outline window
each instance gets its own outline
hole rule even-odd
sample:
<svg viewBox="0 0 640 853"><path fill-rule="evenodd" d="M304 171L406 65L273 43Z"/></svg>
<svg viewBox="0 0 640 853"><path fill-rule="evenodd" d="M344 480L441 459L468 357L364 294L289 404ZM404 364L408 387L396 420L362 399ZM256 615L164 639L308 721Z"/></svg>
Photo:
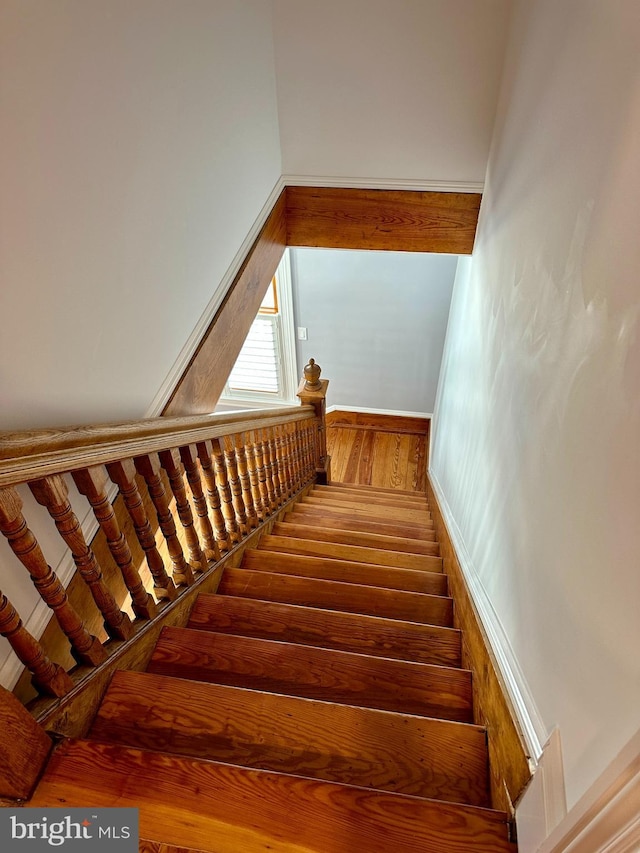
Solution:
<svg viewBox="0 0 640 853"><path fill-rule="evenodd" d="M291 285L287 251L267 291L240 353L228 379L220 402L245 402L269 405L276 403L293 404L297 401L295 396L296 386L295 342L293 335L293 315L291 301Z"/></svg>

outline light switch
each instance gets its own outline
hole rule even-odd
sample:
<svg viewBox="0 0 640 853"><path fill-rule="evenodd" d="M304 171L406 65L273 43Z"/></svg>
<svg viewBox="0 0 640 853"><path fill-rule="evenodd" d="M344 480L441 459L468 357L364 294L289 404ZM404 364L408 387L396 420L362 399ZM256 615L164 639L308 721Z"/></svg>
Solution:
<svg viewBox="0 0 640 853"><path fill-rule="evenodd" d="M305 327L298 327L297 330L297 335L299 340L307 340L307 328Z"/></svg>

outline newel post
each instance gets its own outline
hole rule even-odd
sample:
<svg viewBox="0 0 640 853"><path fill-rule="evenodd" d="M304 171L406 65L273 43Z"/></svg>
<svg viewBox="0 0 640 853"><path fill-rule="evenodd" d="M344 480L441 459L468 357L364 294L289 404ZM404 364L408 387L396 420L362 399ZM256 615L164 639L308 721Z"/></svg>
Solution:
<svg viewBox="0 0 640 853"><path fill-rule="evenodd" d="M304 376L300 383L297 394L303 405L308 404L313 405L318 422L318 429L316 451L316 465L317 483L326 485L330 480L330 457L327 453L326 432L326 397L329 381L320 379L321 369L312 357L304 368Z"/></svg>

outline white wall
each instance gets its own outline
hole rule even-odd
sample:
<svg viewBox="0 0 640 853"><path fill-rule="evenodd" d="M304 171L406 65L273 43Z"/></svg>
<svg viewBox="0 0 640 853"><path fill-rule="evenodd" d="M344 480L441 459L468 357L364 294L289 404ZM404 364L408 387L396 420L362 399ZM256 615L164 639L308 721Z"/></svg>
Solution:
<svg viewBox="0 0 640 853"><path fill-rule="evenodd" d="M571 807L638 728L640 701L640 523L640 242L637 235L640 218L640 17L637 0L541 0L518 3L474 256L461 264L454 290L432 449L432 467L464 542L472 572L485 591L532 696L531 709L547 731L559 724L563 747L568 803Z"/></svg>
<svg viewBox="0 0 640 853"><path fill-rule="evenodd" d="M297 248L290 249L296 325L308 328L308 340L297 342L299 373L312 356L322 366L323 377L330 380L327 405L360 407L395 411L431 413L434 405L457 257L445 255Z"/></svg>
<svg viewBox="0 0 640 853"><path fill-rule="evenodd" d="M2 145L0 149L0 365L0 429L142 417L206 307L281 174L270 0L55 0L4 0L0 12L0 57Z"/></svg>
<svg viewBox="0 0 640 853"><path fill-rule="evenodd" d="M482 182L484 178L502 66L510 0L278 0L274 0L277 80L284 174L300 175L424 181Z"/></svg>

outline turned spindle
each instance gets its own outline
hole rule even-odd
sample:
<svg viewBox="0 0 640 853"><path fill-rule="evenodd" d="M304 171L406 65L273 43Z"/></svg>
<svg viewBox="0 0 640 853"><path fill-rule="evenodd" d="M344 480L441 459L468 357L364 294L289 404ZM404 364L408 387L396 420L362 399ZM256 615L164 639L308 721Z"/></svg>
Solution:
<svg viewBox="0 0 640 853"><path fill-rule="evenodd" d="M220 445L222 451L224 455L224 461L232 497L232 502L237 523L242 535L246 535L249 529L249 522L243 496L237 463L237 459L235 447L231 442L230 436L228 436L221 440Z"/></svg>
<svg viewBox="0 0 640 853"><path fill-rule="evenodd" d="M158 599L175 600L177 592L174 582L167 574L162 557L157 549L154 534L145 509L143 501L136 482L136 470L133 461L129 459L108 464L107 469L112 480L118 486L128 512L133 523L137 538L145 554L148 567L153 579L154 591Z"/></svg>
<svg viewBox="0 0 640 853"><path fill-rule="evenodd" d="M39 642L25 628L17 612L9 600L0 591L0 634L6 638L20 660L32 675L32 682L34 686L40 693L57 697L65 696L73 687L73 682L66 671L48 658Z"/></svg>
<svg viewBox="0 0 640 853"><path fill-rule="evenodd" d="M258 524L258 519L251 488L246 449L246 438L244 434L228 436L225 440L230 442L234 449L240 486L248 521L248 525L250 529L254 529Z"/></svg>
<svg viewBox="0 0 640 853"><path fill-rule="evenodd" d="M133 610L137 617L144 619L152 619L157 613L156 604L152 597L145 589L139 573L133 562L132 554L126 539L120 528L115 512L107 493L109 482L107 471L104 466L96 466L75 472L72 475L78 491L86 497L104 534L111 553L122 574L126 586L131 596Z"/></svg>
<svg viewBox="0 0 640 853"><path fill-rule="evenodd" d="M171 490L174 496L177 512L184 532L189 554L189 559L192 567L202 572L206 570L207 566L194 523L193 513L187 495L183 475L183 467L178 449L170 449L159 453L160 461L167 475Z"/></svg>
<svg viewBox="0 0 640 853"><path fill-rule="evenodd" d="M128 615L120 610L111 592L104 581L102 571L92 550L87 544L79 522L69 501L67 484L61 475L53 475L30 483L29 486L37 501L46 508L53 519L56 527L70 550L75 564L80 575L87 585L96 604L104 618L105 629L111 638L123 640L129 639L133 634L133 626Z"/></svg>
<svg viewBox="0 0 640 853"><path fill-rule="evenodd" d="M217 561L220 557L220 550L215 538L208 511L207 500L204 491L198 465L197 449L193 444L180 448L180 454L186 473L197 514L202 538L204 542L205 555L208 560Z"/></svg>
<svg viewBox="0 0 640 853"><path fill-rule="evenodd" d="M220 494L217 486L213 460L213 450L211 441L205 441L197 444L197 451L205 483L207 498L212 514L216 540L221 551L228 551L232 546L232 538L228 529L222 509ZM235 527L235 515L232 523Z"/></svg>
<svg viewBox="0 0 640 853"><path fill-rule="evenodd" d="M14 487L0 488L0 529L7 539L12 550L28 571L33 582L41 597L54 614L58 623L70 642L73 657L79 663L96 666L105 660L107 655L105 650L97 638L88 632L81 618L69 601L64 587L55 573L48 564L34 535L29 528L22 512L23 502Z"/></svg>

